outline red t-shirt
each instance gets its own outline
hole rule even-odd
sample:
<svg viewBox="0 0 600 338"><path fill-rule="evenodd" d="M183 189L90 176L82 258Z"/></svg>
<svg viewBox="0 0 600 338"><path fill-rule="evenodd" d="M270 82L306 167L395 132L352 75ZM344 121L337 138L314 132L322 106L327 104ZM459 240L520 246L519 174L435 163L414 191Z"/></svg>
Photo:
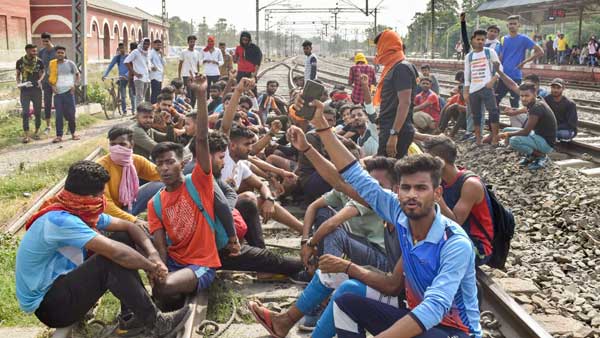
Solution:
<svg viewBox="0 0 600 338"><path fill-rule="evenodd" d="M417 106L422 104L425 102L429 102L432 104L427 107L422 111L428 114L438 123L440 119L440 113L441 109L438 96L431 89L428 93L422 92L415 96L414 101L414 105Z"/></svg>
<svg viewBox="0 0 600 338"><path fill-rule="evenodd" d="M460 96L460 94L455 94L449 98L446 104L448 106L456 103L457 104L461 106L465 106L464 98L463 100Z"/></svg>
<svg viewBox="0 0 600 338"><path fill-rule="evenodd" d="M154 208L153 199L148 202L148 217L150 232L154 233L158 229L164 228L172 243L168 248L168 255L178 263L198 265L206 267L217 268L221 266L214 233L204 215L198 208L183 183L177 190L172 192L162 191L161 197L163 223L161 223L157 216ZM198 164L192 171L192 181L201 199L203 206L210 216L214 218L214 189L212 172L206 175Z"/></svg>
<svg viewBox="0 0 600 338"><path fill-rule="evenodd" d="M238 61L237 62L238 67L237 68L238 72L255 72L256 68L256 66L250 62L245 58L245 49L241 46L237 46L235 51L235 55L239 57Z"/></svg>

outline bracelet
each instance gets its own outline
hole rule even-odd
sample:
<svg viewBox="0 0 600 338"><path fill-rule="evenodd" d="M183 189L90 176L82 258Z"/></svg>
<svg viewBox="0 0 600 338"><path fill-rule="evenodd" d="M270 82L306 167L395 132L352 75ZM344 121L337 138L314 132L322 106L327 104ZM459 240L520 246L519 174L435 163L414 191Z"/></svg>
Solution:
<svg viewBox="0 0 600 338"><path fill-rule="evenodd" d="M307 243L309 239L301 239L301 243L300 241L301 246L303 246Z"/></svg>
<svg viewBox="0 0 600 338"><path fill-rule="evenodd" d="M315 130L315 132L319 133L320 132L331 130L331 127L327 127L323 128L320 128Z"/></svg>
<svg viewBox="0 0 600 338"><path fill-rule="evenodd" d="M345 274L348 274L349 269L352 264L352 262L349 262L349 263L346 268L345 270Z"/></svg>
<svg viewBox="0 0 600 338"><path fill-rule="evenodd" d="M305 153L312 149L312 146L310 145L304 150L300 150L300 152Z"/></svg>

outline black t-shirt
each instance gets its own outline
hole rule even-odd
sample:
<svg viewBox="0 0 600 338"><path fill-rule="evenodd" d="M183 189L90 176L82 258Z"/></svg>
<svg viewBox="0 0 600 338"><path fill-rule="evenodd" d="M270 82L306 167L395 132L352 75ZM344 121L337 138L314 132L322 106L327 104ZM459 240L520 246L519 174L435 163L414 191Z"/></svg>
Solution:
<svg viewBox="0 0 600 338"><path fill-rule="evenodd" d="M572 101L566 97L562 96L560 101L556 102L552 96L550 94L544 98L545 101L554 113L557 123L558 129L566 129L571 130L575 132L577 131L577 121L578 121L576 104Z"/></svg>
<svg viewBox="0 0 600 338"><path fill-rule="evenodd" d="M16 68L21 74L21 82L25 82L30 81L34 87L38 87L38 82L41 78L40 76L44 70L44 65L41 59L36 57L35 65L28 70L24 61L23 58L19 58L16 63Z"/></svg>
<svg viewBox="0 0 600 338"><path fill-rule="evenodd" d="M208 108L207 108L209 113L213 113L216 108L223 102L222 97L219 96L208 104Z"/></svg>
<svg viewBox="0 0 600 338"><path fill-rule="evenodd" d="M547 102L541 100L537 100L529 109L528 116L538 116L538 121L534 129L535 134L543 137L550 146L554 146L556 138L557 124L556 119L552 110L546 103Z"/></svg>
<svg viewBox="0 0 600 338"><path fill-rule="evenodd" d="M413 103L417 88L416 76L417 76L416 70L412 64L404 62L398 62L388 73L383 81L383 86L381 95L380 114L380 130L390 130L393 125L399 103L397 93L403 90L410 89L412 90L408 115L404 124L401 129L402 132L413 131L412 119L413 113Z"/></svg>

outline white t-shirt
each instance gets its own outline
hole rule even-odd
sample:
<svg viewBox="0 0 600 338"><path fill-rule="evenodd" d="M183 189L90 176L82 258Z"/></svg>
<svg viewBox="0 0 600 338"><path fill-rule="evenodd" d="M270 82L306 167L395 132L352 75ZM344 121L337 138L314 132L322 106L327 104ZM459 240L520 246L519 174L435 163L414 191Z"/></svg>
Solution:
<svg viewBox="0 0 600 338"><path fill-rule="evenodd" d="M141 77L134 76L133 79L138 80L144 82L150 82L149 73L150 65L149 56L149 52L143 52L139 49L136 49L128 55L124 62L125 63L132 63L134 71L142 75Z"/></svg>
<svg viewBox="0 0 600 338"><path fill-rule="evenodd" d="M183 62L181 70L181 77L190 77L190 71L194 73L198 72L198 63L200 63L202 59L202 55L196 50L191 51L188 49L182 51L180 55L179 60Z"/></svg>
<svg viewBox="0 0 600 338"><path fill-rule="evenodd" d="M202 50L202 61L215 61L219 64L209 63L203 63L204 70L205 76L220 76L219 67L223 65L224 61L222 53L220 49L216 48L211 52Z"/></svg>
<svg viewBox="0 0 600 338"><path fill-rule="evenodd" d="M252 172L248 165L246 160L241 160L236 163L231 157L228 148L225 153L224 166L221 172L221 177L225 183L231 180L235 183L234 187L237 191L241 184L241 182L252 175Z"/></svg>
<svg viewBox="0 0 600 338"><path fill-rule="evenodd" d="M491 70L495 61L500 62L497 54L492 48L488 48L491 60L487 60L485 50L478 52L473 51L465 56L464 67L465 86L469 86L469 93L473 93L484 88L486 84L491 80L492 76ZM472 61L468 60L472 59Z"/></svg>

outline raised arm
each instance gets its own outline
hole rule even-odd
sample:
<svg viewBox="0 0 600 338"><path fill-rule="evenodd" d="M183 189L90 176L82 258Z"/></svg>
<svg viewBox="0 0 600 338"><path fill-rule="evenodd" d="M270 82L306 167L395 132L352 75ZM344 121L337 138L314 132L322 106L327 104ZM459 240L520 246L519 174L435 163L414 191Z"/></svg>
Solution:
<svg viewBox="0 0 600 338"><path fill-rule="evenodd" d="M196 91L197 103L197 107L196 134L195 138L196 146L196 152L195 157L197 161L196 163L201 166L203 172L207 174L211 172L211 167L208 140L208 114L206 97L207 85L207 80L204 75L193 77L192 90Z"/></svg>
<svg viewBox="0 0 600 338"><path fill-rule="evenodd" d="M230 101L225 110L221 126L221 130L225 135L229 136L230 131L233 121L234 115L238 108L239 100L243 92L250 89L254 87L255 81L247 78L242 78L236 87Z"/></svg>

